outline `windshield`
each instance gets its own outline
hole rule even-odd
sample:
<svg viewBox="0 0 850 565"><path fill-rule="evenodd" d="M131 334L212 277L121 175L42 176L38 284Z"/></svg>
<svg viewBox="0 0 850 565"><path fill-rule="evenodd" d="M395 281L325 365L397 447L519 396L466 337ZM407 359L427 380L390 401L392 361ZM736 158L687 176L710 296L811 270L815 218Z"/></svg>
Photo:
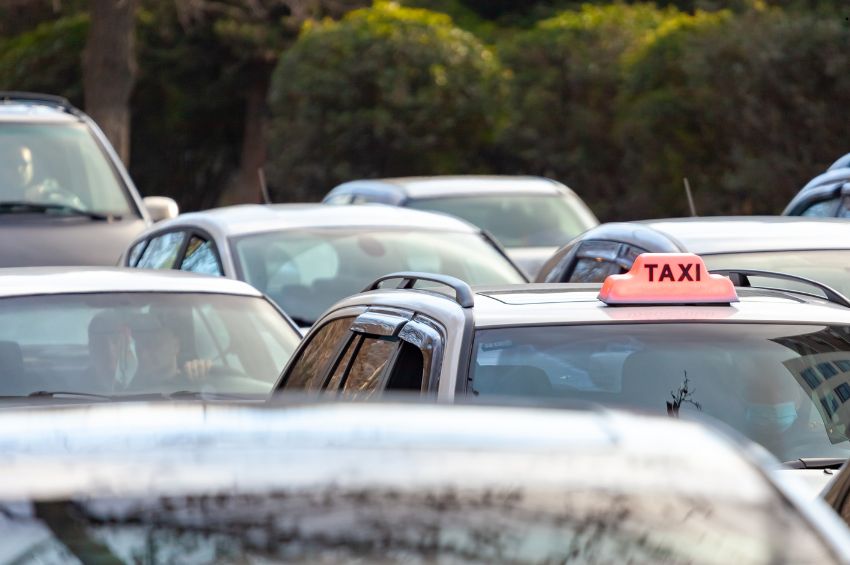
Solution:
<svg viewBox="0 0 850 565"><path fill-rule="evenodd" d="M739 253L706 255L702 257L709 269L722 269L731 268L764 270L790 274L815 280L833 288L846 296L850 296L850 250L816 250L812 251L790 251ZM818 294L817 290L808 285L773 279L750 277L753 285L795 290Z"/></svg>
<svg viewBox="0 0 850 565"><path fill-rule="evenodd" d="M783 462L802 457L847 457L850 453L846 427L850 417L850 326L779 325L771 324L615 324L592 326L529 327L478 331L471 373L473 394L541 398L575 398L682 417L706 415L721 420L767 448Z"/></svg>
<svg viewBox="0 0 850 565"><path fill-rule="evenodd" d="M509 261L484 239L475 233L365 229L318 229L312 230L284 231L248 236L235 240L234 251L244 280L266 293L299 323L310 324L337 300L361 291L380 276L397 271L414 271L452 275L471 284L500 284L524 282L522 277Z"/></svg>
<svg viewBox="0 0 850 565"><path fill-rule="evenodd" d="M144 393L170 393L181 391L259 395L268 393L298 342L300 337L272 305L260 298L212 294L168 293L102 293L5 298L0 301L0 396L24 396L39 391L55 391L102 394L116 396Z"/></svg>
<svg viewBox="0 0 850 565"><path fill-rule="evenodd" d="M583 204L576 198L563 195L535 195L507 194L500 195L447 197L410 200L406 205L412 208L450 214L461 218L489 232L506 247L561 246L597 223Z"/></svg>
<svg viewBox="0 0 850 565"><path fill-rule="evenodd" d="M0 202L29 202L39 204L63 205L73 209L119 215L131 213L130 204L116 174L103 151L85 125L80 123L66 124L36 124L0 123Z"/></svg>

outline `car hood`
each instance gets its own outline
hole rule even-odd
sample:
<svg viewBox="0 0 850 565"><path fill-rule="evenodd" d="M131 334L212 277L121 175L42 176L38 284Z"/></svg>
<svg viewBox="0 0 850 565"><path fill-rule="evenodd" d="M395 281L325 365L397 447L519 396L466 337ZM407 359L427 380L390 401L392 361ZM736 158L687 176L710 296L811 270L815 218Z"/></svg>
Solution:
<svg viewBox="0 0 850 565"><path fill-rule="evenodd" d="M115 266L121 254L134 238L145 229L145 222L139 218L108 222L92 220L85 217L51 217L27 214L23 215L0 215L0 267L51 266L73 266L77 265L100 266Z"/></svg>
<svg viewBox="0 0 850 565"><path fill-rule="evenodd" d="M797 483L800 489L809 494L812 499L820 497L827 486L833 478L837 471L828 469L780 469L778 473L785 476L784 479L789 479Z"/></svg>
<svg viewBox="0 0 850 565"><path fill-rule="evenodd" d="M506 251L511 260L533 281L542 266L558 249L558 247L516 247L506 248Z"/></svg>

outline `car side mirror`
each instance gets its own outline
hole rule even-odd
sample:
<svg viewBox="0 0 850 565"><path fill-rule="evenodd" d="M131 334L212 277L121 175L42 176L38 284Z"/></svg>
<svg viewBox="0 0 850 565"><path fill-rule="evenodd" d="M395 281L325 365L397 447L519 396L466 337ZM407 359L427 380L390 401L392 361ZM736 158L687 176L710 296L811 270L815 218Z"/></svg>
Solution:
<svg viewBox="0 0 850 565"><path fill-rule="evenodd" d="M143 203L152 221L156 222L177 217L179 213L179 209L178 205L174 199L168 197L156 196L143 197Z"/></svg>

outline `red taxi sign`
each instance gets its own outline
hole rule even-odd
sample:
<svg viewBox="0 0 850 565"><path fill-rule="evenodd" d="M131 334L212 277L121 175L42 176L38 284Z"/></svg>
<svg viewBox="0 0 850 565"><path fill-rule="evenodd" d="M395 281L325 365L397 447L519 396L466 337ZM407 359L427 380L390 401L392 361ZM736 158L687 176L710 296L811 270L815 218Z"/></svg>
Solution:
<svg viewBox="0 0 850 565"><path fill-rule="evenodd" d="M727 277L709 274L702 259L697 254L683 253L644 253L637 257L629 272L621 275L611 275L607 277L597 298L608 305L642 304L726 304L739 301L732 281Z"/></svg>

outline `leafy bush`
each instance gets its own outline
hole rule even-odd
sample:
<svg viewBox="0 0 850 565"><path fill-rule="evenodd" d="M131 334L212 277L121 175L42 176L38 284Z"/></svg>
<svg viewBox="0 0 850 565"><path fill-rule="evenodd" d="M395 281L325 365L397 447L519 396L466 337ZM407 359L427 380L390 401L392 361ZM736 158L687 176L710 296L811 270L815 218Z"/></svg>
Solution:
<svg viewBox="0 0 850 565"><path fill-rule="evenodd" d="M568 11L538 23L535 27L512 38L502 46L501 56L514 73L511 89L510 120L499 137L504 166L502 172L523 172L550 176L566 182L580 193L602 217L617 213L616 197L628 188L619 179L621 152L614 133L618 116L618 102L623 84L622 61L626 55L639 47L647 36L668 20L679 16L674 9L659 10L653 4L613 5L603 6L584 5L579 11Z"/></svg>
<svg viewBox="0 0 850 565"><path fill-rule="evenodd" d="M85 43L88 26L88 16L81 14L43 23L32 30L5 40L0 40L0 90L27 90L62 95L79 105L82 101L81 56Z"/></svg>
<svg viewBox="0 0 850 565"><path fill-rule="evenodd" d="M469 33L455 27L448 16L421 9L405 8L393 3L377 2L373 7L354 11L338 22L327 21L306 26L297 42L282 56L274 74L270 97L272 112L268 177L278 200L318 199L339 181L362 177L469 172L487 169L482 153L487 147L499 113L502 70L493 53Z"/></svg>

